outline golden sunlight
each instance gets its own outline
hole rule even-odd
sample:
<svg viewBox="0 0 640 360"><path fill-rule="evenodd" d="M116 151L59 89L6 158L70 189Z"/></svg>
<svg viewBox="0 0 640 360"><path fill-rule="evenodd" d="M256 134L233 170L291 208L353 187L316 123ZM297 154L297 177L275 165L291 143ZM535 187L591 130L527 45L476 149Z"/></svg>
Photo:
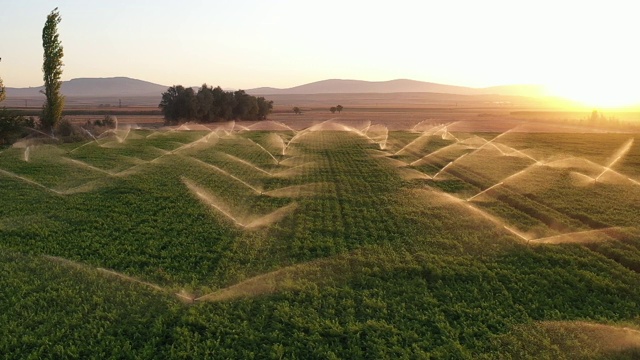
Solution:
<svg viewBox="0 0 640 360"><path fill-rule="evenodd" d="M549 79L549 92L554 95L578 102L587 107L608 108L620 108L640 105L640 93L637 85L640 78L636 70L636 65L631 57L624 57L614 58L612 62L609 56L596 52L595 54L584 59L575 58L563 64L562 68L554 69L555 75L553 79Z"/></svg>
<svg viewBox="0 0 640 360"><path fill-rule="evenodd" d="M594 82L589 84L579 83L580 82L560 84L550 86L550 91L552 95L562 97L580 103L586 107L605 108L617 108L633 106L640 104L640 97L638 93L634 91L631 85L612 82Z"/></svg>

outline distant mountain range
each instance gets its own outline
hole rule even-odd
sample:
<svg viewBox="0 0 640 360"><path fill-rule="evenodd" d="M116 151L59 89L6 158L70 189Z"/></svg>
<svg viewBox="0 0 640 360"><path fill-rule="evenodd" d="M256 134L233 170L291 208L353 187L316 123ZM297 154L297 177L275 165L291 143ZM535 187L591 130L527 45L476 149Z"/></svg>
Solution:
<svg viewBox="0 0 640 360"><path fill-rule="evenodd" d="M409 93L422 92L467 95L501 95L532 96L537 97L546 95L544 87L536 85L513 85L499 86L484 88L475 88L449 85L404 79L400 79L387 81L373 81L329 79L284 89L265 87L246 90L248 93L265 95L274 94L316 94L339 93Z"/></svg>
<svg viewBox="0 0 640 360"><path fill-rule="evenodd" d="M113 77L111 78L79 78L62 82L61 91L65 96L72 97L109 97L156 96L160 98L161 94L167 90L168 86L161 85L141 80L124 77ZM19 88L7 88L7 98L44 96L39 92L45 88L42 86L39 87Z"/></svg>
<svg viewBox="0 0 640 360"><path fill-rule="evenodd" d="M448 85L404 79L385 81L371 81L330 79L310 83L294 87L282 89L266 87L247 89L247 93L255 95L273 95L290 94L294 95L309 94L320 94L391 93L436 93L466 95L502 95L539 97L546 96L544 87L535 85L510 85L481 88L476 88ZM167 90L168 86L126 77L115 77L111 78L79 78L62 82L62 93L69 97L132 97L155 96L160 97L161 93ZM7 97L12 98L41 96L40 92L44 87L31 87L29 88L7 88Z"/></svg>

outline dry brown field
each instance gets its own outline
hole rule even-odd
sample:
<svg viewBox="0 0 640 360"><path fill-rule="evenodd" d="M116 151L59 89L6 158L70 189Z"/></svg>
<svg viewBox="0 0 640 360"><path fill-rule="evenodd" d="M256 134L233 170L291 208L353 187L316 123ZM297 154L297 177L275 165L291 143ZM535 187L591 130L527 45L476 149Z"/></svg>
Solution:
<svg viewBox="0 0 640 360"><path fill-rule="evenodd" d="M421 122L437 124L449 123L449 131L464 132L502 132L509 130L520 132L584 133L603 132L638 132L640 128L640 113L626 113L617 118L624 119L624 124L590 124L583 120L589 116L589 112L557 112L539 113L531 111L524 113L511 111L499 108L436 109L394 108L346 108L340 113L335 113L322 109L305 109L302 114L294 114L291 110L277 109L267 119L286 124L297 131L334 118L343 124L352 125L369 123L385 125L390 131L409 130ZM118 123L155 128L165 126L162 115L124 115L117 115ZM101 118L105 115L74 115L69 117L73 122L80 123ZM237 121L236 125L249 127L258 121ZM279 130L276 128L264 130Z"/></svg>
<svg viewBox="0 0 640 360"><path fill-rule="evenodd" d="M343 123L359 124L365 122L384 125L390 130L409 130L418 123L425 121L433 123L450 123L450 131L467 132L502 132L508 130L527 132L640 132L640 110L636 109L621 111L601 111L605 116L615 121L594 124L587 121L593 109L566 110L555 103L534 98L495 96L467 96L447 94L415 93L399 93L394 94L324 94L302 95L264 95L268 99L274 101L274 109L268 120L281 122L297 130L334 118ZM123 106L119 107L117 98L66 98L66 110L74 114L66 116L76 124L103 118L107 113L116 115L119 123L157 128L164 126L163 118L158 112L159 97L121 98ZM4 104L18 110L36 111L40 108L35 99L30 99L26 108L19 98ZM340 113L331 113L328 108L341 104L345 109ZM292 109L295 105L302 110L302 114L294 114ZM255 122L243 122L237 125L250 126Z"/></svg>

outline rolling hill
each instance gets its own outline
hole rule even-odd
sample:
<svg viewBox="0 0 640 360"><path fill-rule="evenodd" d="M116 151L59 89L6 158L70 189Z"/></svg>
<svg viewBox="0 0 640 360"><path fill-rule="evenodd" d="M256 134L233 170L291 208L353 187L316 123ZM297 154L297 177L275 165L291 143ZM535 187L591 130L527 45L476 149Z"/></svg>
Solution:
<svg viewBox="0 0 640 360"><path fill-rule="evenodd" d="M280 94L315 94L338 93L411 93L420 92L466 95L506 95L529 96L545 96L545 92L542 86L532 85L509 85L484 88L475 88L442 84L405 79L401 79L386 81L373 81L330 79L302 85L290 88L281 89L266 87L251 89L247 90L248 93L265 95Z"/></svg>
<svg viewBox="0 0 640 360"><path fill-rule="evenodd" d="M448 85L404 79L385 81L372 81L329 79L283 89L267 87L248 89L247 93L259 95L274 95L287 94L291 95L320 94L391 93L433 93L467 95L489 95L544 96L544 91L541 86L531 85L511 85L482 88L476 88ZM68 97L104 97L159 96L168 86L126 77L114 77L110 78L79 78L62 82L62 93ZM7 88L7 98L34 97L41 96L40 91L44 87L31 87L27 88Z"/></svg>
<svg viewBox="0 0 640 360"><path fill-rule="evenodd" d="M72 97L102 97L117 96L121 97L136 96L155 96L159 97L162 92L166 91L167 86L157 84L141 80L125 77L115 77L111 78L79 78L62 82L62 92L65 96ZM41 86L40 87L18 88L7 88L7 98L43 96L39 93L45 87Z"/></svg>

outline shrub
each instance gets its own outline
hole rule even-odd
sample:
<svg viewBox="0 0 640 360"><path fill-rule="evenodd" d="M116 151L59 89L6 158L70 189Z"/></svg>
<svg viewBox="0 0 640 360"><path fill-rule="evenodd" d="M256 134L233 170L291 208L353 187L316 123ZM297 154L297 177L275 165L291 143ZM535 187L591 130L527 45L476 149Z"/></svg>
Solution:
<svg viewBox="0 0 640 360"><path fill-rule="evenodd" d="M63 119L57 123L55 129L55 134L64 142L73 142L82 141L86 139L83 133L77 126L73 124L67 119Z"/></svg>
<svg viewBox="0 0 640 360"><path fill-rule="evenodd" d="M102 121L102 126L114 128L112 127L116 127L116 124L117 120L115 116L109 115L105 115L103 120Z"/></svg>
<svg viewBox="0 0 640 360"><path fill-rule="evenodd" d="M1 107L0 112L0 145L9 145L21 138L29 134L27 127L34 128L34 122L33 118L29 118L29 119Z"/></svg>

